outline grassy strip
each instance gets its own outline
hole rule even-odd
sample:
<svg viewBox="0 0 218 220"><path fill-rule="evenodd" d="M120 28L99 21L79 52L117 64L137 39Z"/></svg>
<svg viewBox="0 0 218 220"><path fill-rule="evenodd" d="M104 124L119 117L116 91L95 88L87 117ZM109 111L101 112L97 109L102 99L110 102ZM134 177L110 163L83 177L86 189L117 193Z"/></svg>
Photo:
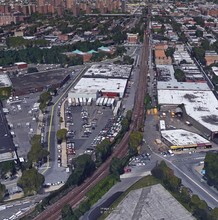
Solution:
<svg viewBox="0 0 218 220"><path fill-rule="evenodd" d="M110 175L108 176L102 180L93 188L87 193L88 200L90 201L90 205L92 206L94 204L107 192L117 183L117 180L115 176L114 175Z"/></svg>
<svg viewBox="0 0 218 220"><path fill-rule="evenodd" d="M113 187L117 182L117 180L116 176L111 174L102 180L86 194L86 199L82 202L80 203L79 207L73 210L73 214L70 216L69 217L71 220L78 219L88 211L89 211L92 206L93 205L100 199L101 199L104 194L109 191L109 189Z"/></svg>
<svg viewBox="0 0 218 220"><path fill-rule="evenodd" d="M127 195L130 191L135 190L146 187L154 185L160 183L160 181L158 179L151 175L147 176L146 176L142 178L130 187L115 201L114 202L110 207L109 209L112 210L114 210L119 204ZM100 220L104 220L110 213L105 213L98 219Z"/></svg>

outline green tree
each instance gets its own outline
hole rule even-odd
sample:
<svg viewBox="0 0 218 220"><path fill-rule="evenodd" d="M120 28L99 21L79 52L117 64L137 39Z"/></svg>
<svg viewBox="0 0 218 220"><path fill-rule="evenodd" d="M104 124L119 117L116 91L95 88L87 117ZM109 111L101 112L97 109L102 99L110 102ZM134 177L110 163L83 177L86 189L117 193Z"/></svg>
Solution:
<svg viewBox="0 0 218 220"><path fill-rule="evenodd" d="M70 186L75 185L79 185L89 176L95 171L95 164L90 155L85 154L77 157L73 162L74 170L72 174L70 176L67 181L67 185Z"/></svg>
<svg viewBox="0 0 218 220"><path fill-rule="evenodd" d="M48 92L43 92L40 96L39 100L40 106L39 104L39 109L43 112L47 106L51 101L52 99L52 94L51 96L50 92L46 91Z"/></svg>
<svg viewBox="0 0 218 220"><path fill-rule="evenodd" d="M218 208L214 208L211 212L211 220L218 220Z"/></svg>
<svg viewBox="0 0 218 220"><path fill-rule="evenodd" d="M175 51L175 48L171 47L168 47L166 51L165 52L165 53L167 57L171 57L172 58Z"/></svg>
<svg viewBox="0 0 218 220"><path fill-rule="evenodd" d="M201 41L201 47L205 50L210 50L210 42L207 40L205 39Z"/></svg>
<svg viewBox="0 0 218 220"><path fill-rule="evenodd" d="M123 172L124 165L121 159L117 158L114 157L114 159L113 157L110 165L110 173L113 174L119 179L119 177Z"/></svg>
<svg viewBox="0 0 218 220"><path fill-rule="evenodd" d="M27 69L27 73L31 73L38 72L38 69L35 67L30 67Z"/></svg>
<svg viewBox="0 0 218 220"><path fill-rule="evenodd" d="M196 25L200 25L200 26L204 27L204 19L203 18L199 16L200 17L194 17L194 21L196 22Z"/></svg>
<svg viewBox="0 0 218 220"><path fill-rule="evenodd" d="M180 188L181 184L181 179L175 176L173 170L168 167L164 161L161 161L159 165L158 163L152 170L152 175L154 175L154 176L162 181L165 187L173 192L178 192Z"/></svg>
<svg viewBox="0 0 218 220"><path fill-rule="evenodd" d="M112 147L111 143L109 139L104 139L101 143L96 146L96 164L99 165L103 163L111 154L112 152Z"/></svg>
<svg viewBox="0 0 218 220"><path fill-rule="evenodd" d="M126 116L125 116L129 123L131 123L132 119L132 111L130 110L128 110L126 114Z"/></svg>
<svg viewBox="0 0 218 220"><path fill-rule="evenodd" d="M186 80L185 74L182 70L178 69L176 69L174 73L174 75L178 82L185 82Z"/></svg>
<svg viewBox="0 0 218 220"><path fill-rule="evenodd" d="M122 56L123 54L127 52L126 48L123 46L119 46L116 48L116 52L117 56Z"/></svg>
<svg viewBox="0 0 218 220"><path fill-rule="evenodd" d="M26 196L30 195L34 195L34 194L38 193L42 186L44 182L44 176L38 172L35 168L32 168L28 170L24 170L21 177L20 178L17 183L17 185L23 189L24 193Z"/></svg>
<svg viewBox="0 0 218 220"><path fill-rule="evenodd" d="M191 199L190 194L188 188L184 187L182 187L181 194L181 199L183 203L188 204L190 203Z"/></svg>
<svg viewBox="0 0 218 220"><path fill-rule="evenodd" d="M141 132L137 131L133 131L130 135L129 142L129 150L131 155L137 154L139 145L142 143L143 135Z"/></svg>
<svg viewBox="0 0 218 220"><path fill-rule="evenodd" d="M218 153L216 153L208 152L206 155L204 163L205 175L205 176L207 179L207 181L209 185L213 185L217 190L218 188L218 175L217 168L218 170L218 165L216 161L218 160Z"/></svg>
<svg viewBox="0 0 218 220"><path fill-rule="evenodd" d="M129 127L129 123L127 119L128 118L123 118L121 122L122 128L122 129L124 132L128 131Z"/></svg>
<svg viewBox="0 0 218 220"><path fill-rule="evenodd" d="M5 194L5 192L6 188L4 184L0 183L0 202L2 202L4 198Z"/></svg>
<svg viewBox="0 0 218 220"><path fill-rule="evenodd" d="M59 129L56 134L57 139L60 143L61 142L66 140L67 130L68 129L62 128L64 129Z"/></svg>
<svg viewBox="0 0 218 220"><path fill-rule="evenodd" d="M69 204L65 204L61 211L61 215L63 220L67 220L70 219L68 220L72 219L73 215L73 210Z"/></svg>
<svg viewBox="0 0 218 220"><path fill-rule="evenodd" d="M14 175L16 173L16 169L14 161L3 161L5 162L1 162L0 165L0 176L1 178L5 178L6 174L9 173L11 174L9 175Z"/></svg>
<svg viewBox="0 0 218 220"><path fill-rule="evenodd" d="M42 147L41 142L41 136L39 135L34 135L31 140L30 143L31 141L31 148L27 155L28 160L30 167L33 164L40 162L43 162L45 158L49 155L49 152L45 149Z"/></svg>
<svg viewBox="0 0 218 220"><path fill-rule="evenodd" d="M197 29L195 33L196 36L199 37L203 37L203 31Z"/></svg>
<svg viewBox="0 0 218 220"><path fill-rule="evenodd" d="M193 54L196 58L197 59L203 64L207 63L205 61L205 57L204 59L205 55L205 51L204 48L200 47L194 47L193 50Z"/></svg>
<svg viewBox="0 0 218 220"><path fill-rule="evenodd" d="M129 56L125 55L124 57L123 55L123 60L122 64L123 64L126 65L124 64L128 65L132 65L134 62L134 58L132 58Z"/></svg>

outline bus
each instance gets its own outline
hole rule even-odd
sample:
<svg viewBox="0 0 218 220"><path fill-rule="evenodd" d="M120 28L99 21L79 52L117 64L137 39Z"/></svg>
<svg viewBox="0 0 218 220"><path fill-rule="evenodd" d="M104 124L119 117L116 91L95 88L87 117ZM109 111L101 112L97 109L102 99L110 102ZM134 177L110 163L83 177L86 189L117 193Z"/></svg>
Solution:
<svg viewBox="0 0 218 220"><path fill-rule="evenodd" d="M160 131L165 130L166 130L166 125L164 120L160 120L159 125Z"/></svg>

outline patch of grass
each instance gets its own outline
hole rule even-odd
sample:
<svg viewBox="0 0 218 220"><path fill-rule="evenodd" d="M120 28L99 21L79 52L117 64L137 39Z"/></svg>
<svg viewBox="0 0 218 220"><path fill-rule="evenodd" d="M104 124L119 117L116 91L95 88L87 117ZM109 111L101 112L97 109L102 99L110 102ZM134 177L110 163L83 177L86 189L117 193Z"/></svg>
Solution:
<svg viewBox="0 0 218 220"><path fill-rule="evenodd" d="M119 204L127 195L130 191L139 189L150 186L160 183L160 181L158 179L151 175L147 176L146 176L142 178L126 190L118 199L113 202L109 209L110 210L115 210L116 208ZM97 220L103 220L111 213L105 213Z"/></svg>

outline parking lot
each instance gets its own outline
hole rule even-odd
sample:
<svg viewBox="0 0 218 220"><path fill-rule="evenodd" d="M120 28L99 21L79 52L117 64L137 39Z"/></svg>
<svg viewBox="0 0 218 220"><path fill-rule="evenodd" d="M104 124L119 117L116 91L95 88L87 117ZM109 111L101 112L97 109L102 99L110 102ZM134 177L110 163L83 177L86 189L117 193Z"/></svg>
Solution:
<svg viewBox="0 0 218 220"><path fill-rule="evenodd" d="M30 142L31 137L36 133L38 116L38 112L36 111L32 111L33 105L37 102L39 93L38 95L37 93L32 95L27 96L17 97L13 101L4 103L4 107L8 109L9 112L8 112L6 116L11 130L11 133L13 137L14 143L17 148L17 150L19 157L23 157L26 158L26 156L31 147Z"/></svg>
<svg viewBox="0 0 218 220"><path fill-rule="evenodd" d="M67 152L71 154L75 157L81 154L86 153L90 154L94 151L96 146L107 137L112 141L121 129L121 117L115 118L112 113L112 109L110 107L100 106L96 106L94 102L91 106L66 106L65 111L65 118L66 126L68 130L67 137Z"/></svg>
<svg viewBox="0 0 218 220"><path fill-rule="evenodd" d="M67 144L72 143L74 143L75 148L76 152L77 155L83 153L86 149L91 147L91 144L95 137L96 137L106 124L109 119L113 117L111 108L106 108L93 105L90 106L71 106L66 108L65 112L66 124L67 129L68 127L67 140Z"/></svg>
<svg viewBox="0 0 218 220"><path fill-rule="evenodd" d="M144 137L147 142L147 144L151 146L156 152L168 152L166 151L170 149L163 142L159 143L158 143L154 140L161 140L161 135L159 127L159 122L160 120L164 120L166 125L166 129L169 130L178 129L182 129L199 134L203 137L203 134L193 126L186 123L186 122L187 121L182 118L178 117L172 117L172 115L170 111L163 111L165 112L160 112L156 115L151 113L149 115L147 114L145 122L145 130Z"/></svg>

